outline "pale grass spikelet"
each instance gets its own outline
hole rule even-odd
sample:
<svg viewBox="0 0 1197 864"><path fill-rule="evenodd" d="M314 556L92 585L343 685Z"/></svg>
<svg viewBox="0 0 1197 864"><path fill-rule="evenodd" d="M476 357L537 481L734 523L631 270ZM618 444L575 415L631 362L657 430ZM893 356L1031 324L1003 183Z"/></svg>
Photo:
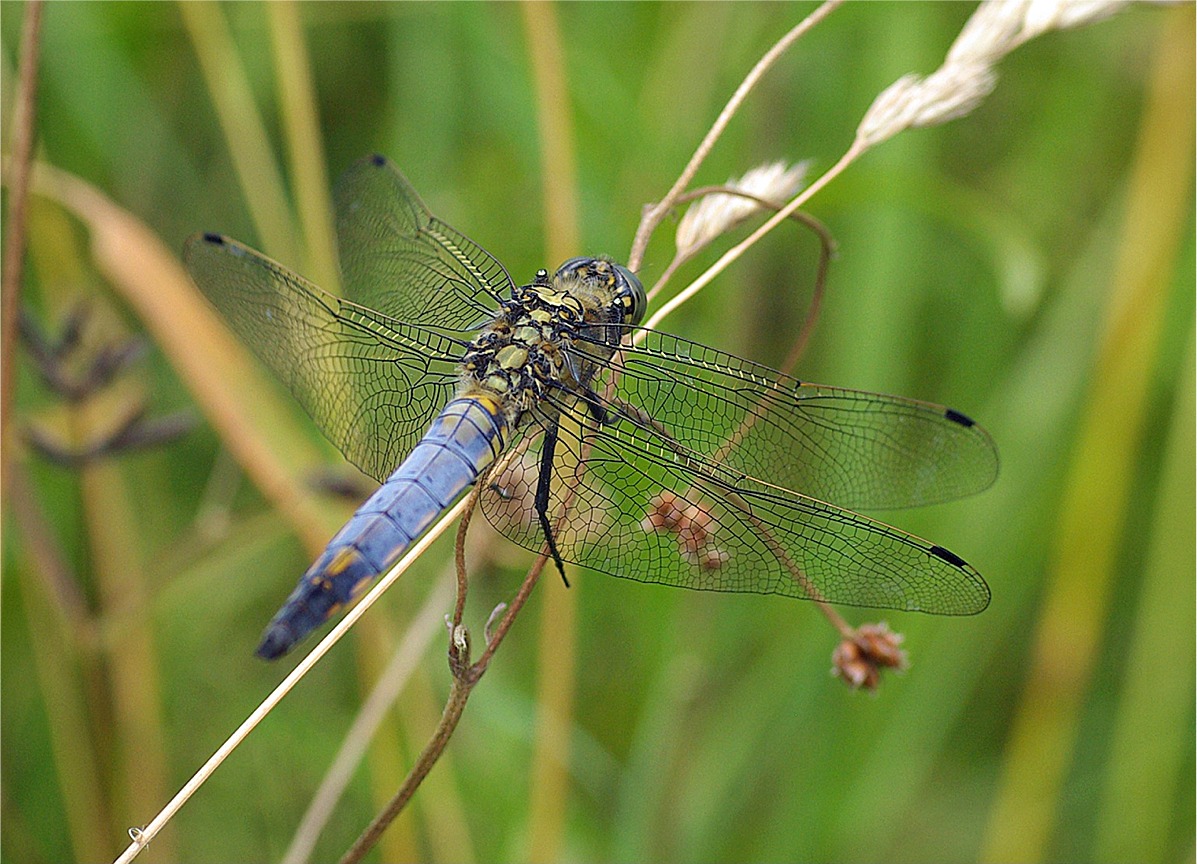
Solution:
<svg viewBox="0 0 1197 864"><path fill-rule="evenodd" d="M858 129L855 149L864 150L906 129L940 124L969 113L991 92L997 80L993 66L1009 53L1030 39L1050 31L1078 26L1108 17L1126 5L1127 0L984 0L964 26L948 52L942 66L926 78L913 75L904 76L880 94L867 111Z"/></svg>
<svg viewBox="0 0 1197 864"><path fill-rule="evenodd" d="M676 245L679 257L687 257L760 211L763 207L748 198L721 193L713 193L702 198L688 209L680 221L676 233ZM802 186L809 163L803 162L788 166L782 160L752 168L739 179L731 178L726 185L761 199L781 204L792 198Z"/></svg>
<svg viewBox="0 0 1197 864"><path fill-rule="evenodd" d="M1128 0L1070 0L1064 3L1057 0L1030 0L1024 19L1022 42L1053 29L1066 29L1099 21L1111 16L1128 4Z"/></svg>

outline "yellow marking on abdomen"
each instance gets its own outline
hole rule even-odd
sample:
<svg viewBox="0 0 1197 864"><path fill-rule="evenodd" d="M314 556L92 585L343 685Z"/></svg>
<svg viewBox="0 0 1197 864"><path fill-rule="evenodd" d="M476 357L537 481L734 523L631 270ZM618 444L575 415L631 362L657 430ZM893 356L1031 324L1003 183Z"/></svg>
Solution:
<svg viewBox="0 0 1197 864"><path fill-rule="evenodd" d="M324 572L330 575L335 576L345 571L356 559L361 558L357 549L351 546L346 546L341 549L329 563L325 568Z"/></svg>

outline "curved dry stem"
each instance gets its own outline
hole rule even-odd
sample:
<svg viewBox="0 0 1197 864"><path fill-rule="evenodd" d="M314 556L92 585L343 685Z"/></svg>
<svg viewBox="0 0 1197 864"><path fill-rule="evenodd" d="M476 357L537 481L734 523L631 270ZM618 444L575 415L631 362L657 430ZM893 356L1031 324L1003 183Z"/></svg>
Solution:
<svg viewBox="0 0 1197 864"><path fill-rule="evenodd" d="M779 370L789 375L805 351L820 313L831 259L835 250L835 244L829 230L818 220L795 209L792 202L785 208L790 211L785 218L791 218L810 228L820 240L821 248L811 303L794 345ZM808 594L834 629L846 639L850 639L855 631L833 606L822 600L817 592L779 546L774 551L798 581L806 584ZM775 203L731 186L710 186L698 188L678 197L676 203L681 204L709 194L728 194L747 198L763 208L777 211L774 219L780 222L782 207ZM657 294L672 273L716 238L712 237L707 243L692 247L685 253L677 253L649 294ZM749 417L728 439L721 450L712 455L713 461L722 461L722 453L735 447L752 425ZM646 327L664 314L663 310L651 319ZM680 303L674 305L666 304L666 308L676 308ZM659 430L668 439L668 430Z"/></svg>
<svg viewBox="0 0 1197 864"><path fill-rule="evenodd" d="M464 510L458 530L455 557L458 590L453 616L450 622L449 664L453 675L451 691L440 721L417 761L391 800L363 832L341 860L341 864L356 864L378 841L387 828L401 812L444 751L459 721L472 690L485 673L498 648L507 635L538 581L550 556L547 543L531 566L515 596L492 631L494 612L487 622L486 646L476 662L470 663L470 634L462 623L468 588L468 579L465 557L465 537L485 479L481 478L459 506ZM572 486L559 510L553 529L557 533L570 515L575 498ZM526 436L520 444L491 468L491 473L498 471L530 445L531 436ZM580 460L584 467L587 452L584 445Z"/></svg>
<svg viewBox="0 0 1197 864"><path fill-rule="evenodd" d="M811 304L793 348L779 370L789 375L804 351L817 320L820 311L831 260L835 252L835 242L829 230L816 218L800 211L793 211L788 218L807 226L820 240L820 253L812 295ZM706 195L717 194L735 195L752 201L765 210L780 211L781 205L731 186L716 185L703 187L690 191L677 200L679 205ZM672 274L710 244L715 238L706 243L693 247L686 253L677 253L647 295L650 300L660 292Z"/></svg>
<svg viewBox="0 0 1197 864"><path fill-rule="evenodd" d="M300 864L309 860L318 838L387 713L403 689L429 645L442 628L443 609L450 601L450 574L444 573L437 580L420 610L409 623L402 640L348 731L340 748L299 824L290 846L281 860L282 864Z"/></svg>
<svg viewBox="0 0 1197 864"><path fill-rule="evenodd" d="M800 193L742 241L728 251L684 289L664 304L642 325L649 329L656 328L664 318L695 295L761 239L794 213L851 164L866 148L854 144L835 165Z"/></svg>
<svg viewBox="0 0 1197 864"><path fill-rule="evenodd" d="M628 268L638 272L646 248L653 232L665 216L676 204L679 197L692 180L699 168L755 85L785 52L802 36L831 13L844 0L828 0L788 32L763 55L737 88L673 185L660 202L649 207L644 213L636 232L628 259Z"/></svg>
<svg viewBox="0 0 1197 864"><path fill-rule="evenodd" d="M538 581L548 557L545 551L538 556L476 662L471 663L469 653L470 643L468 631L462 623L468 585L464 548L466 533L480 493L482 479L454 510L462 509L455 555L458 595L450 625L449 665L453 674L450 693L440 720L430 739L396 793L340 860L340 864L356 864L377 844L382 835L407 804L443 753L456 728L472 690L485 673L494 654L510 629Z"/></svg>
<svg viewBox="0 0 1197 864"><path fill-rule="evenodd" d="M831 261L835 253L835 242L830 232L823 223L808 214L797 211L791 215L813 231L820 240L820 252L810 303L805 317L793 347L778 370L786 374L791 374L805 351L820 315Z"/></svg>
<svg viewBox="0 0 1197 864"><path fill-rule="evenodd" d="M441 719L433 735L397 793L340 860L340 864L356 864L375 846L385 831L406 805L443 752L460 719L473 684L455 676L452 680L450 695Z"/></svg>
<svg viewBox="0 0 1197 864"><path fill-rule="evenodd" d="M530 568L515 596L492 633L483 652L470 669L474 674L481 675L489 664L495 653L512 626L515 620L539 579L549 559L547 549L539 555Z"/></svg>
<svg viewBox="0 0 1197 864"><path fill-rule="evenodd" d="M308 672L345 634L452 522L462 514L471 499L468 495L455 505L419 540L406 553L300 662L216 751L147 826L130 830L133 841L116 860L115 864L130 862L159 832L220 765Z"/></svg>
<svg viewBox="0 0 1197 864"><path fill-rule="evenodd" d="M457 628L462 622L468 589L468 578L465 559L465 542L468 528L477 505L481 487L480 483L476 483L466 498L469 502L459 523L455 544L455 570L456 582L455 603L452 618L452 625Z"/></svg>

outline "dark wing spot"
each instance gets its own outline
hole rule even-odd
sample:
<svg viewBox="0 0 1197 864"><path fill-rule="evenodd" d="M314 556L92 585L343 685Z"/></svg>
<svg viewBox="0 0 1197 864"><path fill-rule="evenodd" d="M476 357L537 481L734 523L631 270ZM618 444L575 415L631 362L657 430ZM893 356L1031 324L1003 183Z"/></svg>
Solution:
<svg viewBox="0 0 1197 864"><path fill-rule="evenodd" d="M381 167L385 165L387 161L386 157L380 154L374 153L376 154L371 154L370 159L371 163L376 166Z"/></svg>
<svg viewBox="0 0 1197 864"><path fill-rule="evenodd" d="M930 547L929 552L933 555L956 567L963 568L968 567L967 562L946 548L936 545Z"/></svg>
<svg viewBox="0 0 1197 864"><path fill-rule="evenodd" d="M948 420L959 424L967 428L975 425L975 421L966 415L962 413L949 408L945 410L944 417Z"/></svg>
<svg viewBox="0 0 1197 864"><path fill-rule="evenodd" d="M216 245L224 245L224 240L223 236L219 234L207 232L203 234L203 240L208 243Z"/></svg>

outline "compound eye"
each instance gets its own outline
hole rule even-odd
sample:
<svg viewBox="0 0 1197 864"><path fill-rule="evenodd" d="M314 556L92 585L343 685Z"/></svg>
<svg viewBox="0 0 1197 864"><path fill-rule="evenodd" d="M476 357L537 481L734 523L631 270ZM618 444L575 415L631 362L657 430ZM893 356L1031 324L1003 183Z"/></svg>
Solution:
<svg viewBox="0 0 1197 864"><path fill-rule="evenodd" d="M593 257L583 256L578 256L569 259L562 264L556 272L555 276L559 278L564 276L574 271L583 269L595 260Z"/></svg>
<svg viewBox="0 0 1197 864"><path fill-rule="evenodd" d="M622 284L620 293L631 298L631 307L625 323L636 325L643 320L647 306L646 292L639 278L627 268L616 263L615 268Z"/></svg>

